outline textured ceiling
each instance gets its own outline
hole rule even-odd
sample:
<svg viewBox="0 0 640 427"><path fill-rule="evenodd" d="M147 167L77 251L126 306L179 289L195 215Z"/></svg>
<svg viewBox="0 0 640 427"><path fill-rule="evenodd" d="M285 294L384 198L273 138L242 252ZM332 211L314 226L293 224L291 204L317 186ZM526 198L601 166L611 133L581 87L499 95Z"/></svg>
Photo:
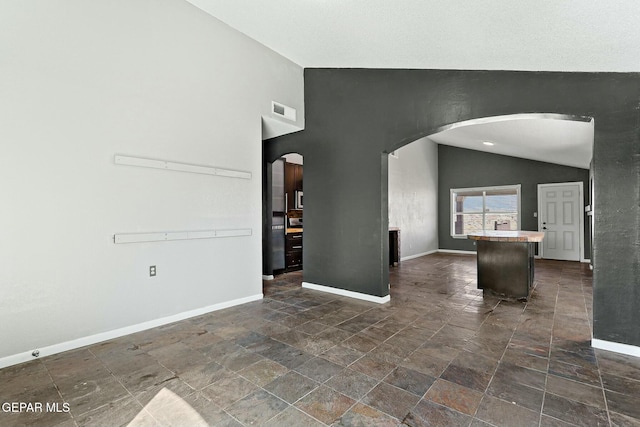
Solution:
<svg viewBox="0 0 640 427"><path fill-rule="evenodd" d="M604 72L640 72L640 0L564 0L447 0L186 0L196 6L303 67L502 70ZM568 121L528 119L471 125L442 132L432 137L438 143L587 168L592 155L593 125ZM479 142L487 138L497 143L492 147L483 146Z"/></svg>
<svg viewBox="0 0 640 427"><path fill-rule="evenodd" d="M553 71L640 71L640 1L636 0L517 0L349 0L187 0L215 17L304 67L458 69Z"/></svg>

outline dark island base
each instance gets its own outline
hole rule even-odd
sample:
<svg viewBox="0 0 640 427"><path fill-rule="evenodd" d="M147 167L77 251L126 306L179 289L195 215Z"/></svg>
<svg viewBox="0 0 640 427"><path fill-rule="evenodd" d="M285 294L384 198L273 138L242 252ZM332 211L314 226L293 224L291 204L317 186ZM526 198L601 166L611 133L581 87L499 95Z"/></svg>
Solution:
<svg viewBox="0 0 640 427"><path fill-rule="evenodd" d="M534 280L534 242L502 242L477 240L477 257L478 289L483 289L483 293L510 300L527 300Z"/></svg>

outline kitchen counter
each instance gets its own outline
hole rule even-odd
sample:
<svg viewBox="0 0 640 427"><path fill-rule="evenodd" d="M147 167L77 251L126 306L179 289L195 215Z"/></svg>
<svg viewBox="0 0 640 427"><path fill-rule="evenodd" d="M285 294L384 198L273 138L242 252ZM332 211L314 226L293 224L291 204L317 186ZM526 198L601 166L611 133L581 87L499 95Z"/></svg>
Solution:
<svg viewBox="0 0 640 427"><path fill-rule="evenodd" d="M534 281L534 265L535 243L542 242L545 234L541 232L517 230L519 231L487 231L468 234L467 238L475 241L477 245L477 287L485 292L509 300L527 300Z"/></svg>
<svg viewBox="0 0 640 427"><path fill-rule="evenodd" d="M476 240L502 242L541 242L544 237L544 232L528 231L517 230L515 231L487 231L469 234L467 235L468 239Z"/></svg>

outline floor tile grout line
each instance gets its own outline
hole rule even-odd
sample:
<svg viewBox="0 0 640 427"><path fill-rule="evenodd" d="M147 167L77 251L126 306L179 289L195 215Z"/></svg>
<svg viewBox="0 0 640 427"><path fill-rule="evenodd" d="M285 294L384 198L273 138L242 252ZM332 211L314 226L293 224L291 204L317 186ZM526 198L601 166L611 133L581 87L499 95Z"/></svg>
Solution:
<svg viewBox="0 0 640 427"><path fill-rule="evenodd" d="M602 391L606 414L607 414L607 419L610 426L613 426L606 393L604 384L602 376L602 372L600 368L600 362L598 356L594 350L594 355L596 363L600 385ZM584 294L584 286L581 279L580 284L580 288L584 306L585 317L588 321L591 328L591 334L593 338L593 320L589 314L586 298Z"/></svg>
<svg viewBox="0 0 640 427"><path fill-rule="evenodd" d="M520 314L518 322L513 329L510 337L500 358L497 363L491 378L483 394L483 400L485 396L491 396L487 394L487 393L493 382L496 373L501 364L512 340L515 335L517 329L520 324L520 320L526 311L529 301L527 301L524 306ZM480 408L480 404L474 414L473 418L478 420L477 413ZM502 302L501 300L496 307L496 309ZM497 398L497 399L508 402L503 399ZM533 289L535 291L535 284ZM539 418L540 421L540 415Z"/></svg>
<svg viewBox="0 0 640 427"><path fill-rule="evenodd" d="M45 363L41 360L37 361L45 368L50 379L52 384L56 390L60 398L63 402L68 402L64 397L58 385L54 379L49 368L46 363ZM70 408L69 414L70 413L71 419L77 426L77 422L75 420L74 414L72 413Z"/></svg>
<svg viewBox="0 0 640 427"><path fill-rule="evenodd" d="M432 388L440 377L439 375L423 394L418 401L412 408L405 416L401 422L416 408L421 401L425 399L427 395ZM432 334L430 338L425 341L425 343L435 336L447 326L452 316L448 316L447 319L437 331ZM463 350L461 349L456 349L457 351L456 356L452 357L443 370L440 375L447 370L447 369L455 359ZM404 358L405 360L413 354L420 348L424 345L424 343ZM481 326L485 323L488 317L487 315L481 324ZM470 423L475 418L475 414L474 416L470 416ZM447 408L454 411L459 412L452 408ZM418 321L416 320L414 323ZM436 404L436 402L432 402ZM477 413L477 407L476 410Z"/></svg>
<svg viewBox="0 0 640 427"><path fill-rule="evenodd" d="M550 366L551 358L551 352L553 341L553 332L555 325L556 319L556 312L558 304L558 297L560 292L558 283L556 286L556 294L555 298L552 323L548 346L547 359L547 367L545 377L545 385L544 387L542 401L539 418L539 427L542 427L542 417L546 401L547 387Z"/></svg>
<svg viewBox="0 0 640 427"><path fill-rule="evenodd" d="M126 391L133 400L141 406L144 411L147 406L142 404L133 394L122 382L114 372L110 369L106 363L92 351L90 347L86 348L104 367L114 378ZM158 421L154 415L146 411L158 424L162 425L159 420ZM101 406L93 409L96 410L105 406L109 404L108 402L107 404ZM83 414L85 415L93 411L93 410ZM121 400L125 399L127 397L123 397Z"/></svg>
<svg viewBox="0 0 640 427"><path fill-rule="evenodd" d="M141 406L144 411L144 405L141 405L139 401L132 395L128 388L127 389L118 378L100 358L92 352L89 346L85 348L92 356L95 359L108 371L110 375L115 381L119 383L132 399ZM77 418L78 418L102 408L108 405L114 401L111 401L96 407L90 410L80 414L74 415L72 407L70 410L70 414L75 423ZM49 368L44 362L43 364L46 369L51 379L62 400L69 403L63 396L58 385L51 375ZM124 400L126 396L116 400L117 401Z"/></svg>

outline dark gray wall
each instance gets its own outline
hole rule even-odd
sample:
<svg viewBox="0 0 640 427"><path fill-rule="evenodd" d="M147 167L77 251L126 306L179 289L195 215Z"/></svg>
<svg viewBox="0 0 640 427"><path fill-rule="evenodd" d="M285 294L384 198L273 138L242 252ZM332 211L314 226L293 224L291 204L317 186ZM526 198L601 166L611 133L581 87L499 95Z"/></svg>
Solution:
<svg viewBox="0 0 640 427"><path fill-rule="evenodd" d="M438 221L439 247L443 249L475 251L472 240L452 238L450 232L450 189L459 188L521 184L521 230L538 230L537 218L532 215L537 211L537 185L547 183L574 182L583 182L584 206L588 204L588 186L589 170L524 159L443 145L438 145ZM584 258L590 258L590 236L585 225L584 248ZM587 219L583 212L583 221L587 225Z"/></svg>
<svg viewBox="0 0 640 427"><path fill-rule="evenodd" d="M284 153L297 152L305 157L305 199L304 276L306 281L379 296L388 295L387 161L384 154L452 123L483 117L520 113L553 113L593 117L595 121L594 151L595 203L594 272L594 338L640 346L640 184L640 73L571 73L428 70L307 69L305 73L305 130L269 141L265 147L265 161L272 161Z"/></svg>

